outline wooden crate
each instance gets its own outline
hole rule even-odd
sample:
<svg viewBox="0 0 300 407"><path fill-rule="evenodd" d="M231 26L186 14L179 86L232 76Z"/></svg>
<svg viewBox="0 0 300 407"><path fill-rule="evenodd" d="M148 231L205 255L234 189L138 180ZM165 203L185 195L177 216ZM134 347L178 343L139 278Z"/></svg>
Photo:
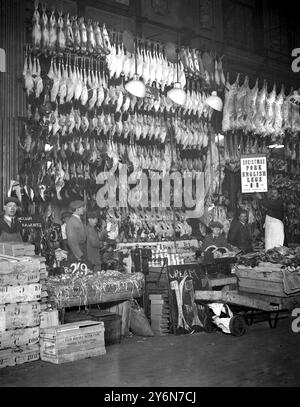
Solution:
<svg viewBox="0 0 300 407"><path fill-rule="evenodd" d="M58 311L56 310L45 310L40 313L40 328L46 328L55 326L59 325L59 320Z"/></svg>
<svg viewBox="0 0 300 407"><path fill-rule="evenodd" d="M0 274L19 273L32 272L39 271L41 267L41 263L40 263L39 259L31 258L20 258L20 260L3 258L0 255Z"/></svg>
<svg viewBox="0 0 300 407"><path fill-rule="evenodd" d="M42 360L57 364L73 361L90 357L98 356L106 354L104 338L104 323L97 321L80 321L49 328L42 328L40 337L41 357Z"/></svg>
<svg viewBox="0 0 300 407"><path fill-rule="evenodd" d="M10 242L12 243L3 243L0 248L2 254L18 257L18 256L35 255L35 246L28 243L16 243Z"/></svg>
<svg viewBox="0 0 300 407"><path fill-rule="evenodd" d="M29 362L35 361L40 359L40 347L37 343L36 345L25 347L19 348L15 350L14 351L15 360L17 365Z"/></svg>
<svg viewBox="0 0 300 407"><path fill-rule="evenodd" d="M16 365L16 363L15 358L13 353L13 349L6 349L0 351L0 368L2 368Z"/></svg>
<svg viewBox="0 0 300 407"><path fill-rule="evenodd" d="M29 362L35 361L40 359L40 349L38 344L32 346L24 347L13 349L8 349L0 351L0 368L8 367L9 366L13 366L24 363Z"/></svg>
<svg viewBox="0 0 300 407"><path fill-rule="evenodd" d="M3 305L0 306L0 332L13 329L20 328L39 326L40 324L40 303L36 302L32 302L30 303L23 303Z"/></svg>
<svg viewBox="0 0 300 407"><path fill-rule="evenodd" d="M262 271L256 271L253 269L236 269L236 275L238 279L238 291L243 292L255 293L262 294L279 297L289 297L284 291L283 279L283 275L281 271L274 271L270 272Z"/></svg>
<svg viewBox="0 0 300 407"><path fill-rule="evenodd" d="M16 286L4 286L0 287L0 304L5 304L21 302L37 301L41 299L41 285L37 283L36 284L32 284Z"/></svg>
<svg viewBox="0 0 300 407"><path fill-rule="evenodd" d="M1 332L0 333L0 350L10 348L22 347L30 345L31 346L35 344L39 343L39 339L40 329L39 327L35 327L31 328L17 329Z"/></svg>
<svg viewBox="0 0 300 407"><path fill-rule="evenodd" d="M40 279L40 275L39 271L26 271L24 272L18 273L0 274L0 287L3 286L11 286L22 285L38 283Z"/></svg>

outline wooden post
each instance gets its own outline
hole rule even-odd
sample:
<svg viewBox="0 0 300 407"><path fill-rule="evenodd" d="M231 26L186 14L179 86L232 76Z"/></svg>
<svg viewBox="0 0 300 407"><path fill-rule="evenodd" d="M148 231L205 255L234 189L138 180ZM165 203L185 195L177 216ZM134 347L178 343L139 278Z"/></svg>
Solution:
<svg viewBox="0 0 300 407"><path fill-rule="evenodd" d="M10 180L14 179L18 180L18 137L21 131L21 125L18 118L24 117L26 112L25 95L22 84L22 74L24 61L25 29L25 6L23 0L1 0L0 5L0 47L3 48L6 54L6 72L0 72L0 206L2 207L4 198L7 194L9 188Z"/></svg>

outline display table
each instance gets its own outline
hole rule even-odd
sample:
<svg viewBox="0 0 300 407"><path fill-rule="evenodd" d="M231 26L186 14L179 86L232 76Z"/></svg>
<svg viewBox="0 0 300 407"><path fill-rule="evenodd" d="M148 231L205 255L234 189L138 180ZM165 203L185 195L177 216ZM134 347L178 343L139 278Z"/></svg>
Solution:
<svg viewBox="0 0 300 407"><path fill-rule="evenodd" d="M106 303L129 300L133 298L137 298L142 296L144 285L144 275L141 273L126 274L115 271L108 271L85 276L75 276L69 275L49 277L46 284L49 302L58 309L63 309L69 307L102 303Z"/></svg>

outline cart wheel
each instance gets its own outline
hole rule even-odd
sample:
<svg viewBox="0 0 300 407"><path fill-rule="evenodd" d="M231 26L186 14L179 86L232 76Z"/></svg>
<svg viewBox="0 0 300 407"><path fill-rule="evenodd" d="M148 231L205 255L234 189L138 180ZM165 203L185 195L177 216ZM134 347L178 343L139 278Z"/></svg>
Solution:
<svg viewBox="0 0 300 407"><path fill-rule="evenodd" d="M231 319L229 324L229 328L232 335L235 336L241 336L245 334L246 330L244 319L240 316L238 315L234 315Z"/></svg>
<svg viewBox="0 0 300 407"><path fill-rule="evenodd" d="M213 333L217 331L217 327L212 321L211 317L207 315L205 315L203 321L203 327L205 331L205 332L209 333Z"/></svg>

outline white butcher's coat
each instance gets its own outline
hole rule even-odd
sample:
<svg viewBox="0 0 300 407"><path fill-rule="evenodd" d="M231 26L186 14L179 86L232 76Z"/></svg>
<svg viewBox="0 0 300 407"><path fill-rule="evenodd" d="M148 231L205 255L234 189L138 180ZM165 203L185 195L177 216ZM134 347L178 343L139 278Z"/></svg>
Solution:
<svg viewBox="0 0 300 407"><path fill-rule="evenodd" d="M265 249L266 251L275 247L282 246L283 246L284 242L284 225L282 221L278 219L271 217L268 215L266 215L265 224Z"/></svg>

